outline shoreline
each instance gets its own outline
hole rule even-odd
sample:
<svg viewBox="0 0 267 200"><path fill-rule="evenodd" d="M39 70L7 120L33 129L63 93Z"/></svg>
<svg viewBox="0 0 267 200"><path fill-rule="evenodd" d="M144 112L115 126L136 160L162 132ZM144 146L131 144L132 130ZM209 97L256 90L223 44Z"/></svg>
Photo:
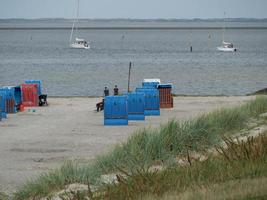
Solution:
<svg viewBox="0 0 267 200"><path fill-rule="evenodd" d="M178 94L172 94L173 97L240 97L249 96L253 96L256 94L252 93L254 94L237 95L223 95L225 94L219 95L194 95ZM55 95L48 95L48 98L103 98L103 96L67 96L63 95L65 96Z"/></svg>

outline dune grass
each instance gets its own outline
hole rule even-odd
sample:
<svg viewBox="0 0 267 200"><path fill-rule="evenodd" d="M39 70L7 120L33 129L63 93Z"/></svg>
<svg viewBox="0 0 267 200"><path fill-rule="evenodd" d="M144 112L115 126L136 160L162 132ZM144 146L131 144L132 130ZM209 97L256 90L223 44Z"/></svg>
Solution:
<svg viewBox="0 0 267 200"><path fill-rule="evenodd" d="M8 195L4 194L6 193L0 192L0 199L3 200L8 200Z"/></svg>
<svg viewBox="0 0 267 200"><path fill-rule="evenodd" d="M267 179L265 176L264 178L242 179L229 181L206 186L205 187L201 186L189 187L186 191L182 192L173 191L167 192L161 196L149 195L143 198L143 200L201 200L215 200L213 199L220 200L230 199L249 200L262 200L267 199L266 184L267 186Z"/></svg>
<svg viewBox="0 0 267 200"><path fill-rule="evenodd" d="M141 171L146 171L151 166L160 163L169 168L176 165L176 159L177 155L185 155L189 151L200 151L212 146L217 145L220 141L222 135L229 135L245 128L248 121L252 118L257 118L259 114L267 112L267 99L264 97L260 97L248 103L234 108L228 108L222 109L206 114L202 115L196 119L184 122L171 121L157 129L144 129L139 131L132 136L124 143L116 146L111 153L97 157L94 162L84 165L79 165L69 162L54 172L44 174L35 180L30 181L20 188L15 194L15 199L22 200L31 198L44 196L51 192L63 188L66 184L75 183L80 183L91 184L101 186L100 176L103 174L108 174L119 170L131 172L132 175ZM172 177L174 172L179 174L186 179L183 175L186 171L176 169L171 173ZM210 160L204 163L211 165L205 168L212 170L214 164ZM209 170L202 177L209 177ZM222 165L222 171L230 165ZM239 172L237 169L236 177ZM167 176L167 174L162 175Z"/></svg>
<svg viewBox="0 0 267 200"><path fill-rule="evenodd" d="M69 184L74 183L78 181L78 174L77 165L72 162L69 161L64 164L61 168L49 173L45 173L41 175L38 179L29 181L27 184L25 184L21 190L15 194L15 199L38 199L49 194L52 191L56 191L62 189L63 186Z"/></svg>
<svg viewBox="0 0 267 200"><path fill-rule="evenodd" d="M267 164L267 132L257 138L251 138L244 142L235 142L229 138L225 139L228 148L217 147L219 154L218 156L211 156L205 161L196 161L185 166L180 166L170 167L164 170L156 172L146 171L138 171L130 175L118 176L118 183L114 184L109 184L102 188L102 193L94 199L143 199L147 200L156 199L229 199L247 199L260 198L264 199L267 195Z"/></svg>

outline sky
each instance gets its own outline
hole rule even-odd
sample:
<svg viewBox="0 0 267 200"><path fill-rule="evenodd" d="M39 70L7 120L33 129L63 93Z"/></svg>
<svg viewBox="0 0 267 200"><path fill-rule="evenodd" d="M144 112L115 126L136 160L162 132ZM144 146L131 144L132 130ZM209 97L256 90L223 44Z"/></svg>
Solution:
<svg viewBox="0 0 267 200"><path fill-rule="evenodd" d="M223 18L225 11L228 18L267 18L267 0L80 0L79 18L125 18L146 19L169 18L185 19L200 18ZM28 19L37 18L73 18L75 14L75 5L77 0L0 0L0 18L30 18Z"/></svg>

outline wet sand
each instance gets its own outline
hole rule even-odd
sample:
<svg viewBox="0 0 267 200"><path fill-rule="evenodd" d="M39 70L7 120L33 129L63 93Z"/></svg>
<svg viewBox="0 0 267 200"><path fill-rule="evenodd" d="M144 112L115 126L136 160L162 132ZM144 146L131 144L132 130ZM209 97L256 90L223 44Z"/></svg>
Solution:
<svg viewBox="0 0 267 200"><path fill-rule="evenodd" d="M174 98L174 109L162 109L159 117L154 116L146 117L146 121L129 121L129 126L103 126L103 112L96 112L95 104L101 100L101 98L81 98L77 97L69 98L48 98L49 107L26 108L24 112L8 115L8 119L4 120L0 123L0 191L11 192L31 178L34 178L43 172L47 172L60 166L65 160L72 159L78 160L83 162L92 159L97 155L111 150L114 145L124 141L138 129L146 127L156 127L170 119L185 120L195 117L203 113L222 107L227 107L241 104L255 98L255 96L244 96L222 97L178 97Z"/></svg>

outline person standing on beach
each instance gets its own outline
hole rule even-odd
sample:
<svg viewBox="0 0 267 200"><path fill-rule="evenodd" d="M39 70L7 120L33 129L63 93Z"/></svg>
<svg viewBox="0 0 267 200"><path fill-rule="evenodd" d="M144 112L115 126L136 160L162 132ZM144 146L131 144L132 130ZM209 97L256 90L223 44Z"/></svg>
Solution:
<svg viewBox="0 0 267 200"><path fill-rule="evenodd" d="M114 90L114 96L115 96L119 94L119 90L117 86L118 85L115 85Z"/></svg>
<svg viewBox="0 0 267 200"><path fill-rule="evenodd" d="M109 96L109 89L106 87L105 86L104 93L104 97L107 96Z"/></svg>

